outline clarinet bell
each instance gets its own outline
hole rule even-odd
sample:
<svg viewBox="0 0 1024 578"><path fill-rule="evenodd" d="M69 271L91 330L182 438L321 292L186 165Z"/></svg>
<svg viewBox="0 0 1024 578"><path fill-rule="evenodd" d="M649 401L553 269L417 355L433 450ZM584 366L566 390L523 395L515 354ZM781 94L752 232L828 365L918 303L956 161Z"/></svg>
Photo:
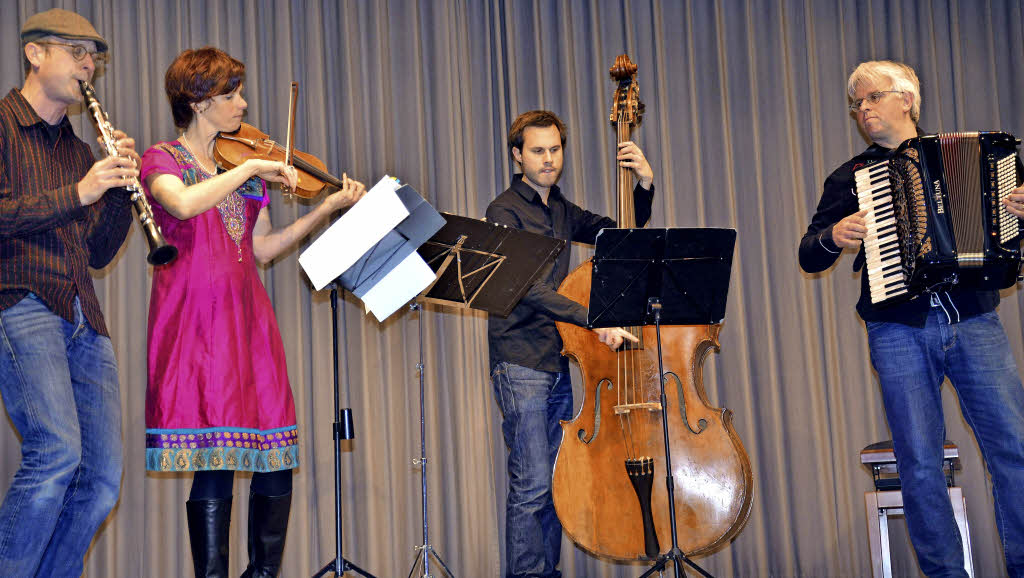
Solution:
<svg viewBox="0 0 1024 578"><path fill-rule="evenodd" d="M152 265L156 266L165 265L173 261L178 256L178 251L176 247L167 243L155 222L150 221L142 226L143 227L150 250L147 256L147 262Z"/></svg>

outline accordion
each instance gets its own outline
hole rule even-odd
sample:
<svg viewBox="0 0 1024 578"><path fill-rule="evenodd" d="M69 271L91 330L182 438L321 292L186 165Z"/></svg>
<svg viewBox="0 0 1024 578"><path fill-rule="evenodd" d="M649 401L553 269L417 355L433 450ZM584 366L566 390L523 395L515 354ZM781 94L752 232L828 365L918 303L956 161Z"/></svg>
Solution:
<svg viewBox="0 0 1024 578"><path fill-rule="evenodd" d="M1003 132L974 132L970 133L945 133L908 139L887 160L855 171L856 189L860 210L866 210L867 234L863 241L871 303L878 305L904 301L923 293L947 289L955 285L973 289L1000 289L1011 286L1017 281L1021 262L1021 231L1019 219L1009 212L1000 201L1020 183L1016 168L1018 139Z"/></svg>

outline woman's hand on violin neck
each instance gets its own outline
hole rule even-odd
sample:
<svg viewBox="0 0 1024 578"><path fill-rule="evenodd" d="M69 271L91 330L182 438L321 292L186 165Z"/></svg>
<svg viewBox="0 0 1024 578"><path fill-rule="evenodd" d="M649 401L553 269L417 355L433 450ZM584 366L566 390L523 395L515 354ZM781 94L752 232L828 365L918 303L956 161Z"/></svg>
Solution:
<svg viewBox="0 0 1024 578"><path fill-rule="evenodd" d="M351 206L364 196L366 192L365 185L358 181L348 178L344 172L342 177L343 187L336 192L330 195L324 200L323 205L331 212Z"/></svg>
<svg viewBox="0 0 1024 578"><path fill-rule="evenodd" d="M251 176L256 176L266 181L279 183L287 186L290 190L294 190L297 184L298 177L295 168L282 162L250 158L245 161L244 165L249 171Z"/></svg>

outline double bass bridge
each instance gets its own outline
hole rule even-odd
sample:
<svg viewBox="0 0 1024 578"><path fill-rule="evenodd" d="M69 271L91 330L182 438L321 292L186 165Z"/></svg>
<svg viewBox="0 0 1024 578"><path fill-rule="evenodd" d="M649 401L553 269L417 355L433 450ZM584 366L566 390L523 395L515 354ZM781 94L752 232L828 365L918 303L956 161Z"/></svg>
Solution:
<svg viewBox="0 0 1024 578"><path fill-rule="evenodd" d="M645 410L649 412L658 412L662 411L662 406L660 402L644 402L642 403L619 404L613 407L615 415L627 414L636 411L641 411Z"/></svg>

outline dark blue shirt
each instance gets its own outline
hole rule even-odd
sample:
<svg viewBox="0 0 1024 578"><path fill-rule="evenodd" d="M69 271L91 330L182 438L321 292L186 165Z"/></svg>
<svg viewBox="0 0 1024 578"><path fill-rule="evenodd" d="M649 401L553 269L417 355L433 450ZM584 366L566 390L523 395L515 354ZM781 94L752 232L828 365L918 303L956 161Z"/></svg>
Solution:
<svg viewBox="0 0 1024 578"><path fill-rule="evenodd" d="M563 321L585 326L587 320L587 308L557 293L557 289L568 274L571 244L567 244L549 269L544 271L506 319L491 315L488 322L489 355L492 368L501 361L539 370L555 372L568 371L568 360L561 355L562 343L554 322ZM572 242L594 243L600 229L617 227L614 219L589 212L568 201L557 186L551 187L546 206L538 193L517 174L513 178L511 186L490 203L486 211L487 221ZM650 219L654 188L644 190L638 183L633 190L637 226L643 226Z"/></svg>

